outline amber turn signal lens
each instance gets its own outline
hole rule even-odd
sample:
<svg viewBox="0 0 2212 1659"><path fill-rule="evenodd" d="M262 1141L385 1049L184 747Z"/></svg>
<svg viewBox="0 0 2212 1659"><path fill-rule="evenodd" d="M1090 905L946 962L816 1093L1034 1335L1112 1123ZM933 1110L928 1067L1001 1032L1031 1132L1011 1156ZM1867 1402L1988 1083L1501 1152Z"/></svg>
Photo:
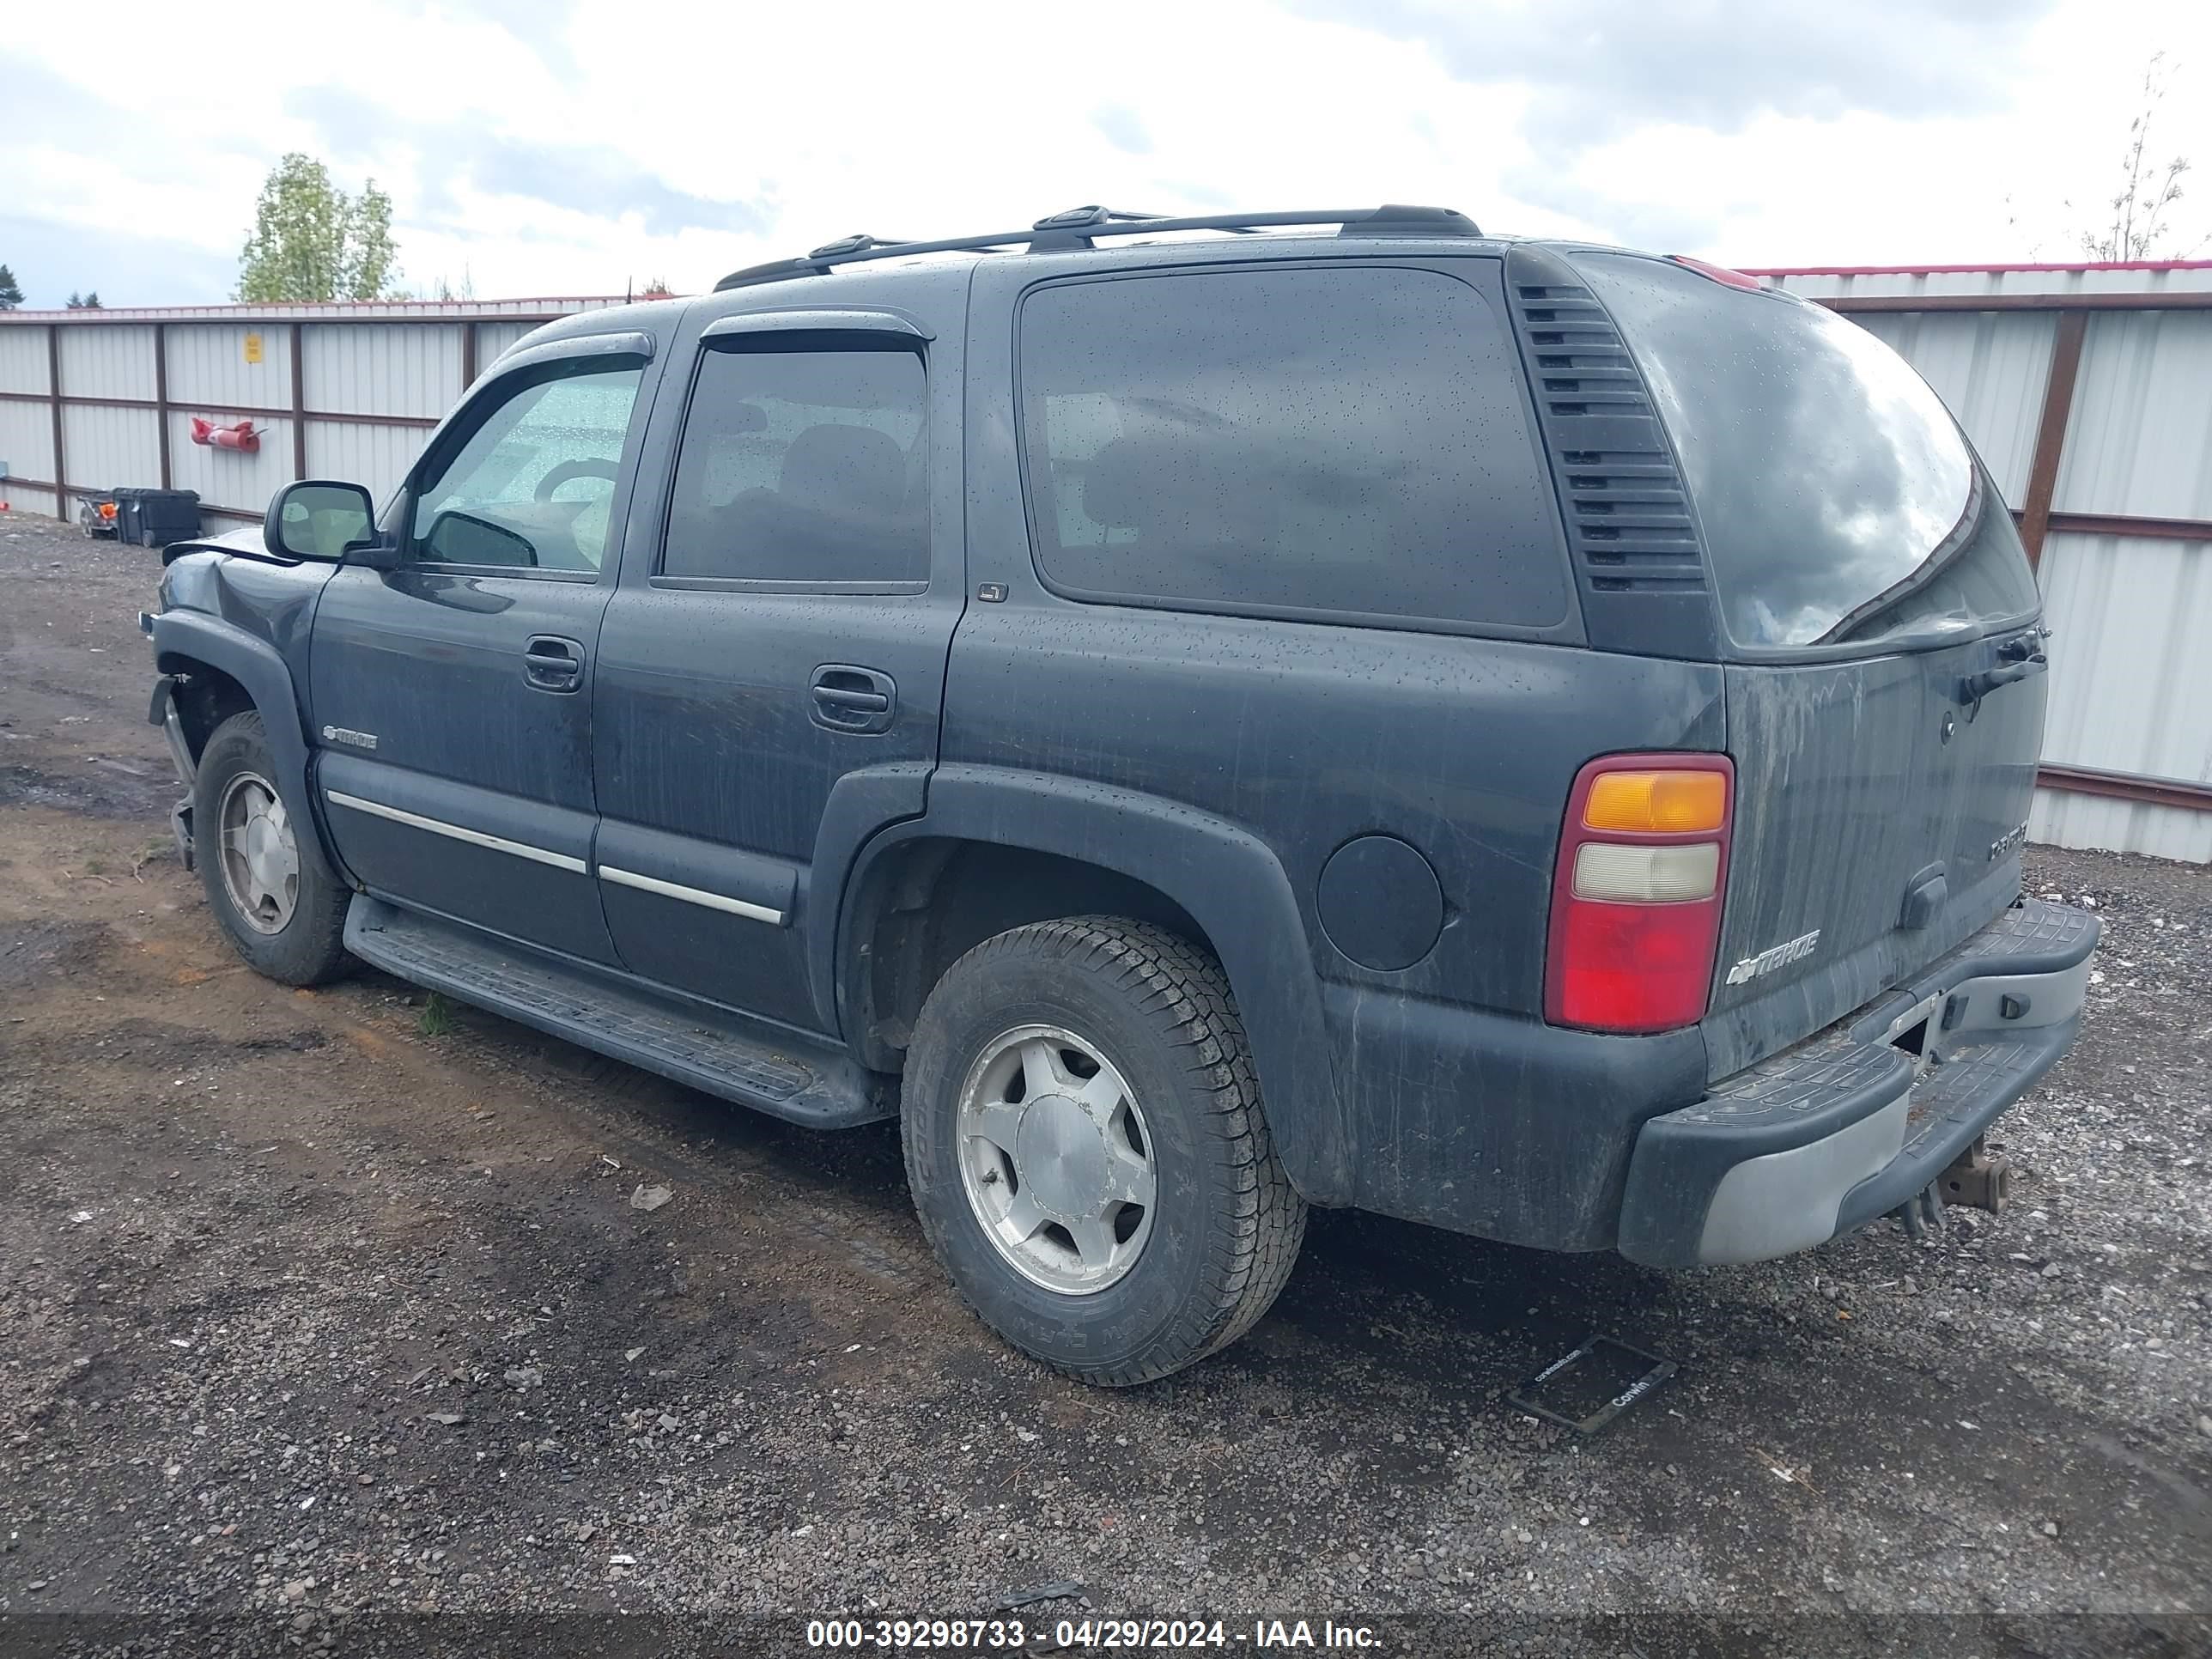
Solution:
<svg viewBox="0 0 2212 1659"><path fill-rule="evenodd" d="M1653 770L1604 773L1593 780L1584 808L1583 824L1591 830L1664 834L1712 831L1723 827L1726 811L1726 780L1721 772L1708 770L1689 771Z"/></svg>

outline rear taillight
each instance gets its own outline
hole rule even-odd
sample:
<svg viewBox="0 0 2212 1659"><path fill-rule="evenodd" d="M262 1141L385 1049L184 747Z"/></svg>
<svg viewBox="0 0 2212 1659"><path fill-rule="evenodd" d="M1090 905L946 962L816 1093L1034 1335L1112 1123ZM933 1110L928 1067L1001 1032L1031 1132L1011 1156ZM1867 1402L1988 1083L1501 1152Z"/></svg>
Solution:
<svg viewBox="0 0 2212 1659"><path fill-rule="evenodd" d="M1584 765L1571 789L1555 872L1546 974L1545 1018L1553 1024L1612 1032L1651 1032L1695 1024L1705 1012L1717 942L1732 811L1733 764L1723 755L1652 754L1607 757Z"/></svg>

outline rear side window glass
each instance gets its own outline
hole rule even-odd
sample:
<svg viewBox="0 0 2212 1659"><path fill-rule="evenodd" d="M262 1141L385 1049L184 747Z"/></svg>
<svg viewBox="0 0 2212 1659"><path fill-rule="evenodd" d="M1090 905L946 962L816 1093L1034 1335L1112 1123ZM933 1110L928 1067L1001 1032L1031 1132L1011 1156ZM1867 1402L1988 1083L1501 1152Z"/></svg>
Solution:
<svg viewBox="0 0 2212 1659"><path fill-rule="evenodd" d="M1357 616L1545 629L1565 618L1569 598L1555 503L1529 434L1505 336L1477 290L1434 270L1360 267L1196 272L1057 285L1032 293L1021 312L1020 371L1026 459L1039 566L1048 580L1080 597L1262 612L1323 611Z"/></svg>
<svg viewBox="0 0 2212 1659"><path fill-rule="evenodd" d="M709 350L701 360L680 443L661 571L665 576L799 583L926 580L927 574L925 373L921 357L908 350Z"/></svg>
<svg viewBox="0 0 2212 1659"><path fill-rule="evenodd" d="M1965 632L2022 617L2037 604L2035 585L2008 513L1942 402L1903 358L1870 334L1824 307L1734 289L1667 262L1621 254L1572 255L1631 344L1679 453L1707 547L1727 632L1738 647L1771 648L1880 642L1909 634Z"/></svg>

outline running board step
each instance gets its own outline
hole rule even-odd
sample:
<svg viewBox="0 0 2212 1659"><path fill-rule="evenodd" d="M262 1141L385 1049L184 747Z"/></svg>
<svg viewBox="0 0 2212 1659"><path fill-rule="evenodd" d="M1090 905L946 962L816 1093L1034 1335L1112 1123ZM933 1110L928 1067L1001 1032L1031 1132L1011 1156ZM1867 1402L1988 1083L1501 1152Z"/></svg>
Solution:
<svg viewBox="0 0 2212 1659"><path fill-rule="evenodd" d="M895 1115L884 1083L841 1051L779 1032L772 1036L744 1029L743 1018L661 996L565 958L550 956L359 894L349 903L343 942L352 954L393 975L693 1087L781 1118L817 1127L844 1127Z"/></svg>

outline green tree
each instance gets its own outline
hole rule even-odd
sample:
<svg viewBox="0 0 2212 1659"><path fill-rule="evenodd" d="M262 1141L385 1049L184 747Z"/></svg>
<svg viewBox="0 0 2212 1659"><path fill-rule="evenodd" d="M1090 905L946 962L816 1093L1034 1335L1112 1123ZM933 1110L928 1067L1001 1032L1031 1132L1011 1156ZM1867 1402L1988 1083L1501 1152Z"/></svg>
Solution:
<svg viewBox="0 0 2212 1659"><path fill-rule="evenodd" d="M0 264L0 311L14 310L23 303L24 295L10 268L4 264Z"/></svg>
<svg viewBox="0 0 2212 1659"><path fill-rule="evenodd" d="M265 179L258 202L255 227L242 249L240 277L234 297L246 302L375 299L391 295L397 275L390 198L369 179L357 198L337 188L323 162L297 152L286 155Z"/></svg>
<svg viewBox="0 0 2212 1659"><path fill-rule="evenodd" d="M66 302L68 309L94 309L104 308L96 290L81 295L73 291Z"/></svg>

